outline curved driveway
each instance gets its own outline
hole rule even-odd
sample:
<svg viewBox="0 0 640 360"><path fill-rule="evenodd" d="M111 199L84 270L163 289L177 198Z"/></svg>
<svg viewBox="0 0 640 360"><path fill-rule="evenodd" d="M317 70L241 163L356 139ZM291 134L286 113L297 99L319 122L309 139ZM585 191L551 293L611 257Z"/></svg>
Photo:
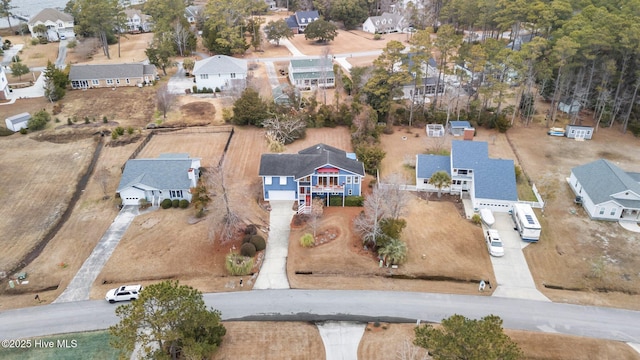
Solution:
<svg viewBox="0 0 640 360"><path fill-rule="evenodd" d="M491 314L499 315L504 321L505 328L566 334L636 343L640 343L640 312L636 311L516 299L477 296L404 292L368 291L295 290L256 290L247 292L213 293L203 295L206 304L220 310L223 320L234 321L266 320L287 321L381 321L414 323L418 320L436 323L453 314L460 314L470 318L478 318ZM118 322L114 311L116 306L101 300L63 303L5 311L0 314L0 339L20 338L104 329Z"/></svg>

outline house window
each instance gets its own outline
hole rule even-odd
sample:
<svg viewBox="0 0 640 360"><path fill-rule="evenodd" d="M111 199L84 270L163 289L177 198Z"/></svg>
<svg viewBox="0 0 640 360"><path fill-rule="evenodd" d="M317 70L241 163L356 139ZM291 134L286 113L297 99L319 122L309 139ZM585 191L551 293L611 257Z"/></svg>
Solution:
<svg viewBox="0 0 640 360"><path fill-rule="evenodd" d="M352 189L348 189L347 195L348 194L350 197L352 194Z"/></svg>
<svg viewBox="0 0 640 360"><path fill-rule="evenodd" d="M460 175L467 175L467 170L459 170L458 173Z"/></svg>
<svg viewBox="0 0 640 360"><path fill-rule="evenodd" d="M109 85L113 85L113 79L106 79L106 84Z"/></svg>
<svg viewBox="0 0 640 360"><path fill-rule="evenodd" d="M424 179L423 182L425 184L429 184L429 179Z"/></svg>
<svg viewBox="0 0 640 360"><path fill-rule="evenodd" d="M116 79L116 84L120 84L120 79Z"/></svg>
<svg viewBox="0 0 640 360"><path fill-rule="evenodd" d="M347 176L346 178L346 182L347 184L351 184L352 182L352 178L351 176Z"/></svg>
<svg viewBox="0 0 640 360"><path fill-rule="evenodd" d="M605 208L603 207L601 207L599 213L600 215L604 215L605 211Z"/></svg>
<svg viewBox="0 0 640 360"><path fill-rule="evenodd" d="M200 77L203 81L204 80L208 79L208 74L201 74Z"/></svg>
<svg viewBox="0 0 640 360"><path fill-rule="evenodd" d="M231 73L230 76L230 78L235 79L236 78L236 74L235 73Z"/></svg>
<svg viewBox="0 0 640 360"><path fill-rule="evenodd" d="M272 185L272 177L270 176L266 176L264 179L265 185Z"/></svg>
<svg viewBox="0 0 640 360"><path fill-rule="evenodd" d="M95 86L99 85L99 80L92 80L92 85L97 85Z"/></svg>
<svg viewBox="0 0 640 360"><path fill-rule="evenodd" d="M170 190L170 197L173 198L182 198L182 190Z"/></svg>
<svg viewBox="0 0 640 360"><path fill-rule="evenodd" d="M130 84L130 79L128 78L125 79L126 84Z"/></svg>
<svg viewBox="0 0 640 360"><path fill-rule="evenodd" d="M282 185L286 185L287 183L287 177L283 176L281 176L279 180L279 184Z"/></svg>
<svg viewBox="0 0 640 360"><path fill-rule="evenodd" d="M616 215L616 208L612 208L610 214L612 216Z"/></svg>
<svg viewBox="0 0 640 360"><path fill-rule="evenodd" d="M354 178L354 184L359 184L360 180L361 179L357 176L355 177Z"/></svg>

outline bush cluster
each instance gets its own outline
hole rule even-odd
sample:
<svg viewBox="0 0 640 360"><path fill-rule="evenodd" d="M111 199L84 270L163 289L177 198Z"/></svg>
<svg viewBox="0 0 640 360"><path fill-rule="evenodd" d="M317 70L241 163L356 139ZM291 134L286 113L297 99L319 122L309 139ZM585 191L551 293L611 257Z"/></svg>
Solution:
<svg viewBox="0 0 640 360"><path fill-rule="evenodd" d="M364 197L360 196L346 196L345 199L345 206L355 207L359 207L363 206L364 201ZM340 196L330 196L329 203L330 206L342 206L342 197Z"/></svg>
<svg viewBox="0 0 640 360"><path fill-rule="evenodd" d="M170 199L165 199L161 202L160 206L164 209L167 209L172 207L172 200Z"/></svg>
<svg viewBox="0 0 640 360"><path fill-rule="evenodd" d="M257 251L257 250L254 244L250 242L245 242L247 243L243 243L240 249L241 256L242 255L248 257L254 257Z"/></svg>
<svg viewBox="0 0 640 360"><path fill-rule="evenodd" d="M308 233L306 233L301 237L300 242L301 246L305 247L305 248L314 246L315 242L315 240L312 234Z"/></svg>
<svg viewBox="0 0 640 360"><path fill-rule="evenodd" d="M196 85L195 84L192 88L192 92L197 94L198 93L209 93L220 92L220 91L217 87L215 91L213 88L211 88L203 87L202 89L198 89Z"/></svg>
<svg viewBox="0 0 640 360"><path fill-rule="evenodd" d="M225 267L229 273L229 274L234 276L247 275L250 273L254 263L253 258L243 256L240 254L235 253L231 253L226 256L225 263Z"/></svg>

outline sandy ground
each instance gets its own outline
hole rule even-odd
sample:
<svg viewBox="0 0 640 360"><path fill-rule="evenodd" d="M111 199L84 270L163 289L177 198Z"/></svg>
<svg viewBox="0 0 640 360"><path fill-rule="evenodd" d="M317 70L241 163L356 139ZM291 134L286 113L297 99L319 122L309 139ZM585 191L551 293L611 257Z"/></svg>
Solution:
<svg viewBox="0 0 640 360"><path fill-rule="evenodd" d="M14 45L22 44L23 46L18 55L23 63L30 67L42 67L46 66L48 61L55 63L58 55L58 49L59 45L57 42L53 42L46 44L31 45L31 36L18 36L12 35L3 37L3 41L8 40ZM23 75L23 79L24 79L30 75Z"/></svg>

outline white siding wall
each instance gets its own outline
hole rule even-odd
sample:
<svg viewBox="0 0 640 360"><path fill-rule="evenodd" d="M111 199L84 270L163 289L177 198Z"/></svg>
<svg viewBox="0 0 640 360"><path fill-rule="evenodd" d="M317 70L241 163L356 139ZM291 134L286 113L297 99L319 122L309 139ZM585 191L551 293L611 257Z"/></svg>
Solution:
<svg viewBox="0 0 640 360"><path fill-rule="evenodd" d="M204 88L204 87L213 89L218 88L221 90L225 90L232 85L232 80L243 80L246 78L246 74L242 73L236 73L235 78L231 78L230 74L206 74L206 80L201 74L195 75L196 82L196 86L200 89Z"/></svg>

